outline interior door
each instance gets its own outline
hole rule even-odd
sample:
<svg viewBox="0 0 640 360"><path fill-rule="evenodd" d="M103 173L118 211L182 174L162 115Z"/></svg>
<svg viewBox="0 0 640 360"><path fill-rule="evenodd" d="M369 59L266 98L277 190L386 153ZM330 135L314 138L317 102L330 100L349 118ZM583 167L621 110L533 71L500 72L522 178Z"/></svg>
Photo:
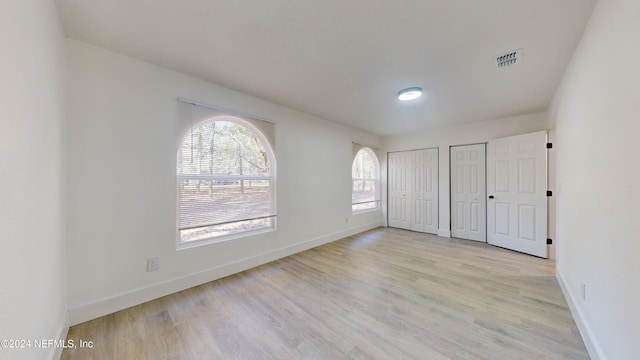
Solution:
<svg viewBox="0 0 640 360"><path fill-rule="evenodd" d="M388 226L410 230L411 228L410 207L410 201L409 194L410 186L409 182L410 176L411 164L410 160L411 152L396 152L388 154L388 199L389 203Z"/></svg>
<svg viewBox="0 0 640 360"><path fill-rule="evenodd" d="M490 244L545 258L547 257L546 233L547 225L547 200L546 196L547 184L547 164L546 149L547 135L545 131L491 140L488 144L487 169L488 215L488 240Z"/></svg>
<svg viewBox="0 0 640 360"><path fill-rule="evenodd" d="M438 148L417 150L412 151L412 190L410 194L411 198L411 230L428 233L437 234L438 226Z"/></svg>
<svg viewBox="0 0 640 360"><path fill-rule="evenodd" d="M459 238L486 242L486 198L485 193L486 189L485 176L486 164L485 157L486 151L485 144L473 144L475 145L451 146L450 151L451 198L451 236Z"/></svg>

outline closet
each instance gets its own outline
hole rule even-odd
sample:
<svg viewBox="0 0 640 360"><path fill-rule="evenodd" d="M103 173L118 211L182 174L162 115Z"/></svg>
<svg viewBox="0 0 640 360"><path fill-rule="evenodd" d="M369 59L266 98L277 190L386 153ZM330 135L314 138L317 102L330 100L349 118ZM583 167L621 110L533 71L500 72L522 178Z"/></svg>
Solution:
<svg viewBox="0 0 640 360"><path fill-rule="evenodd" d="M486 177L485 172L486 164L485 159L486 155L485 144L470 144L472 145L450 146L450 153L451 229L451 237L486 242L486 226L487 222L486 211Z"/></svg>
<svg viewBox="0 0 640 360"><path fill-rule="evenodd" d="M438 230L438 148L432 148L388 153L388 226L421 232L437 234Z"/></svg>

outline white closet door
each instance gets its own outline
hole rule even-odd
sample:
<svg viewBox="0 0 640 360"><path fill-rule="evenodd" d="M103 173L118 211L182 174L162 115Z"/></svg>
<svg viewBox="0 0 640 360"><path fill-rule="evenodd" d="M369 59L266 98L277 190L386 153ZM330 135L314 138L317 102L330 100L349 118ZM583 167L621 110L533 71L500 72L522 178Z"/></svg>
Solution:
<svg viewBox="0 0 640 360"><path fill-rule="evenodd" d="M488 183L488 242L494 245L545 258L547 257L546 231L547 227L547 176L546 149L547 135L545 131L491 140L488 147L487 179Z"/></svg>
<svg viewBox="0 0 640 360"><path fill-rule="evenodd" d="M410 199L409 192L411 188L410 183L411 173L411 152L397 152L388 154L388 180L389 184L388 199L388 226L410 230L411 226Z"/></svg>
<svg viewBox="0 0 640 360"><path fill-rule="evenodd" d="M412 214L411 219L411 230L428 233L437 234L438 224L438 148L433 149L417 150L412 152L412 176L411 209Z"/></svg>
<svg viewBox="0 0 640 360"><path fill-rule="evenodd" d="M451 201L451 236L459 238L486 242L486 198L485 193L486 189L485 176L486 163L485 158L485 144L477 144L473 145L455 146L450 148Z"/></svg>

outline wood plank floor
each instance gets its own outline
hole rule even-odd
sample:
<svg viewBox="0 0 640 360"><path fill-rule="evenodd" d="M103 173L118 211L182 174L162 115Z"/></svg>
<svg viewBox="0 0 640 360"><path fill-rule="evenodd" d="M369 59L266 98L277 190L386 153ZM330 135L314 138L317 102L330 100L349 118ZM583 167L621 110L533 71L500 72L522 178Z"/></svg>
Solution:
<svg viewBox="0 0 640 360"><path fill-rule="evenodd" d="M555 262L469 241L452 239L388 228L379 228L310 250L219 280L149 302L72 327L67 339L94 341L94 349L65 349L62 359L491 359L589 359L587 353L554 275Z"/></svg>

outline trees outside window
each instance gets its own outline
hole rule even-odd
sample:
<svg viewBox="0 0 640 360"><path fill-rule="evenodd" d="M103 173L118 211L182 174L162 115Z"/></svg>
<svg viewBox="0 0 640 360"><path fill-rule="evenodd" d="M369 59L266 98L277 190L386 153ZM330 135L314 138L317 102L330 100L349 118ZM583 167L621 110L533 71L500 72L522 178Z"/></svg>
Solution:
<svg viewBox="0 0 640 360"><path fill-rule="evenodd" d="M352 212L357 212L375 209L379 208L380 199L379 190L379 182L380 172L376 154L369 148L361 148L355 156L352 166Z"/></svg>
<svg viewBox="0 0 640 360"><path fill-rule="evenodd" d="M178 213L179 243L187 243L211 239L227 238L236 234L274 228L275 224L274 191L274 165L273 153L268 143L259 131L249 123L239 118L228 116L218 116L191 127L181 143L177 155Z"/></svg>

